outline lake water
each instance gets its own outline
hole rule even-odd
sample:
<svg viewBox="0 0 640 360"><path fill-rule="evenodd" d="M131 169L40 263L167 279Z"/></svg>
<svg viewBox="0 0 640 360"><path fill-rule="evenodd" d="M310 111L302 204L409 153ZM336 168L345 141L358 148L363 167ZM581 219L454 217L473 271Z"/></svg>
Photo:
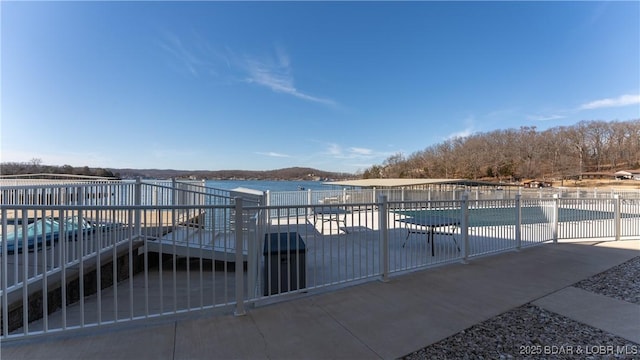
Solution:
<svg viewBox="0 0 640 360"><path fill-rule="evenodd" d="M263 191L279 192L280 191L315 190L328 190L339 189L339 187L324 184L322 181L287 181L265 180L206 180L206 186L220 189L229 190L240 187Z"/></svg>

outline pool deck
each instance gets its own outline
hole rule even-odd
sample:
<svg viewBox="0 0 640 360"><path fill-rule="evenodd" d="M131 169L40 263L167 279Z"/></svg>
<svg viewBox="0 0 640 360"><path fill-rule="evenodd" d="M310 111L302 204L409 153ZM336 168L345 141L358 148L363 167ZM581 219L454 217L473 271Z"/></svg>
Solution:
<svg viewBox="0 0 640 360"><path fill-rule="evenodd" d="M163 318L150 322L134 322L110 327L37 337L25 340L3 342L0 347L2 359L304 359L344 358L349 359L395 359L452 335L473 325L525 304L532 303L640 344L640 305L628 303L575 288L573 284L640 255L640 239L620 241L590 241L550 244L524 249L517 254L507 253L474 259L467 264L456 263L393 277L388 282L374 281L333 291L250 308L245 316L234 316L230 311L200 312L178 319Z"/></svg>

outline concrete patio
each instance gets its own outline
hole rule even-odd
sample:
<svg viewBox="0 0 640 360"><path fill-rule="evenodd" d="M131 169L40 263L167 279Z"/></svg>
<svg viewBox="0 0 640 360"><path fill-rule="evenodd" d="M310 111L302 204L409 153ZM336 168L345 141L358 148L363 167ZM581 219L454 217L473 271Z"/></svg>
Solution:
<svg viewBox="0 0 640 360"><path fill-rule="evenodd" d="M335 291L248 309L246 316L235 316L228 312L199 313L178 319L160 319L154 322L137 322L105 328L1 343L1 359L157 359L314 359L343 358L348 359L397 358L454 334L473 325L521 305L533 302L537 305L635 342L640 342L640 306L579 290L571 285L640 255L640 239L614 242L582 242L551 244L525 249L515 256L511 253L475 259L468 264L453 264L394 277L388 282L371 282Z"/></svg>

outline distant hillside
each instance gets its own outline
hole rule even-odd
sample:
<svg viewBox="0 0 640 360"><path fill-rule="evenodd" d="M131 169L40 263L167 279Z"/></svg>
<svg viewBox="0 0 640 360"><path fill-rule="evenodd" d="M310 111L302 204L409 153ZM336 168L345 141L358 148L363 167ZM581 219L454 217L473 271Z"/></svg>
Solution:
<svg viewBox="0 0 640 360"><path fill-rule="evenodd" d="M140 178L157 179L184 178L225 180L229 179L276 180L324 180L328 179L337 180L353 178L353 174L323 171L311 168L296 167L264 171L234 170L221 170L217 171L195 170L149 169L124 169L110 168L112 169L81 167L43 165L39 159L34 159L30 162L26 163L8 162L0 164L0 175L16 175L39 174L44 177L48 174L61 174L112 177L127 179Z"/></svg>
<svg viewBox="0 0 640 360"><path fill-rule="evenodd" d="M310 168L296 167L264 171L238 170L225 170L211 171L199 170L189 171L161 169L109 169L114 173L119 174L121 178L134 178L138 177L159 179L164 178L187 178L225 180L232 179L239 180L243 179L260 180L313 180L336 179L345 179L355 177L351 174L331 172L324 171Z"/></svg>

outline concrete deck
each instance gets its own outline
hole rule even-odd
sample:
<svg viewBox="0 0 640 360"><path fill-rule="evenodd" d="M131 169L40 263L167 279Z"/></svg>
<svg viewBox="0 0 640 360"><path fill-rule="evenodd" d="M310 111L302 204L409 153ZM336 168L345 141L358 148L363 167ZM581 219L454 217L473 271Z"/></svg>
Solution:
<svg viewBox="0 0 640 360"><path fill-rule="evenodd" d="M614 242L587 242L550 244L473 260L468 264L454 264L394 277L388 282L371 282L331 292L248 309L247 315L237 317L229 313L200 313L198 318L166 319L152 323L133 323L107 328L1 343L1 359L126 359L316 359L339 358L351 359L398 358L504 312L529 302L635 342L640 341L640 305L623 302L575 288L571 285L640 255L640 239Z"/></svg>

